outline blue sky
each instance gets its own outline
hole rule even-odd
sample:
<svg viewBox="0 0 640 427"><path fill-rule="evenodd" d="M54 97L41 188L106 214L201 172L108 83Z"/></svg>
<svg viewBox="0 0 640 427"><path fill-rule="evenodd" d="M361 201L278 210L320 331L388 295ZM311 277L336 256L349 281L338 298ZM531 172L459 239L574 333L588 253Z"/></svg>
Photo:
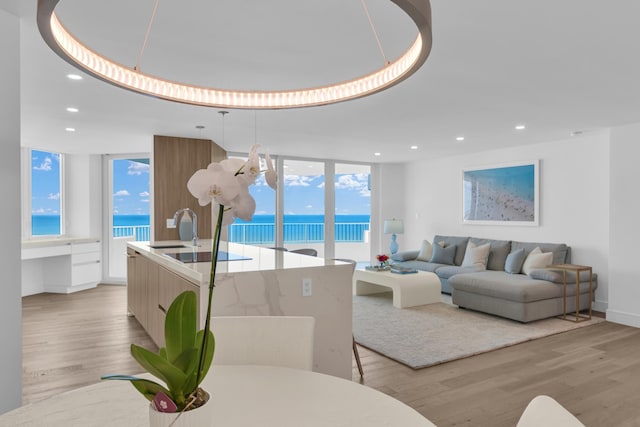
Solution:
<svg viewBox="0 0 640 427"><path fill-rule="evenodd" d="M58 154L45 152L36 150L31 150L31 158L32 196L32 215L60 215L60 158Z"/></svg>
<svg viewBox="0 0 640 427"><path fill-rule="evenodd" d="M113 213L116 215L149 215L150 204L149 181L149 165L144 163L133 161L127 159L113 160Z"/></svg>
<svg viewBox="0 0 640 427"><path fill-rule="evenodd" d="M149 165L126 159L112 161L114 174L113 195L114 215L149 215ZM37 215L59 215L60 206L59 165L59 155L32 150L32 181L33 185L32 214ZM285 175L284 183L285 189L285 214L320 215L324 213L324 175ZM343 215L370 214L370 192L368 188L368 175L364 173L336 174L336 214ZM256 201L256 215L265 214L273 214L275 209L275 192L267 186L262 175L250 190Z"/></svg>

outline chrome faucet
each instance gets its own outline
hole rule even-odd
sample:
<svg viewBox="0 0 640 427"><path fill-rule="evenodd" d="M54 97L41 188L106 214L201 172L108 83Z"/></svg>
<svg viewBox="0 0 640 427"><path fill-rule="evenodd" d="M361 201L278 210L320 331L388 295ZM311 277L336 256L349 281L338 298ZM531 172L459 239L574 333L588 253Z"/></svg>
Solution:
<svg viewBox="0 0 640 427"><path fill-rule="evenodd" d="M194 247L198 246L197 225L197 216L195 212L189 208L182 208L177 211L174 215L174 224L179 227L178 218L181 213L190 215L192 219L192 238L193 236L192 242Z"/></svg>

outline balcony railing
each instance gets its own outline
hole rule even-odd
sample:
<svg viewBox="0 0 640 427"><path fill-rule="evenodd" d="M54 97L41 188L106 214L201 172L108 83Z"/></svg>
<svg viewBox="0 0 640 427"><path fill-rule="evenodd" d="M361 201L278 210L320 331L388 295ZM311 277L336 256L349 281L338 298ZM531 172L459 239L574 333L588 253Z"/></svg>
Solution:
<svg viewBox="0 0 640 427"><path fill-rule="evenodd" d="M264 223L237 223L229 226L228 236L229 241L250 244L261 244L275 242L275 228L274 224ZM283 226L283 239L285 243L315 243L324 241L325 229L324 223L285 223ZM365 231L369 230L369 223L360 222L362 223L335 223L335 242L364 242Z"/></svg>
<svg viewBox="0 0 640 427"><path fill-rule="evenodd" d="M263 244L275 241L275 225L268 223L238 223L228 226L228 241L250 244ZM286 243L311 243L324 242L325 223L285 223L283 236ZM361 222L357 223L335 223L335 242L364 242L365 232L369 230L369 223ZM113 226L113 238L130 236L134 236L136 241L150 241L150 225L136 225L134 226Z"/></svg>
<svg viewBox="0 0 640 427"><path fill-rule="evenodd" d="M136 241L150 241L150 225L135 225L133 226L113 226L113 238L122 237L134 236Z"/></svg>

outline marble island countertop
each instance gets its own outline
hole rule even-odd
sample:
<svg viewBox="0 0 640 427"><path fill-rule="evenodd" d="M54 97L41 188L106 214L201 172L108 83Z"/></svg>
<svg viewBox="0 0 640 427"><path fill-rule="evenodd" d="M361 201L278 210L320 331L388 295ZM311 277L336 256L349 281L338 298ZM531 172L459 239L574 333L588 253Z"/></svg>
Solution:
<svg viewBox="0 0 640 427"><path fill-rule="evenodd" d="M216 274L268 271L330 266L344 264L342 262L255 246L222 241L218 250L231 254L233 258L241 258L227 261L218 260ZM211 253L212 239L202 239L196 248L189 242L175 240L171 241L151 242L146 241L128 242L128 247L155 262L198 284L208 283L211 269L211 262L183 262L166 254L189 254L195 252Z"/></svg>

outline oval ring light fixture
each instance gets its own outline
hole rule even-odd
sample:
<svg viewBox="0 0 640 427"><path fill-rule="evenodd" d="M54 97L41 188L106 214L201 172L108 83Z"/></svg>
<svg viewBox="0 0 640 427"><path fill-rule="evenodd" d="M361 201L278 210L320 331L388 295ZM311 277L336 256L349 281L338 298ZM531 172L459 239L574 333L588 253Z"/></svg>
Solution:
<svg viewBox="0 0 640 427"><path fill-rule="evenodd" d="M37 15L37 22L40 33L47 44L56 54L77 68L97 78L119 87L150 96L181 103L222 108L251 109L281 109L317 106L341 102L370 95L392 87L415 73L425 62L430 52L432 44L431 19L431 8L429 0L390 0L403 10L412 20L418 29L418 34L412 45L394 61L386 63L383 67L370 73L354 79L323 86L290 90L264 91L233 90L199 86L168 80L140 72L134 68L127 67L101 55L84 44L67 31L54 12L59 0L38 0Z"/></svg>

